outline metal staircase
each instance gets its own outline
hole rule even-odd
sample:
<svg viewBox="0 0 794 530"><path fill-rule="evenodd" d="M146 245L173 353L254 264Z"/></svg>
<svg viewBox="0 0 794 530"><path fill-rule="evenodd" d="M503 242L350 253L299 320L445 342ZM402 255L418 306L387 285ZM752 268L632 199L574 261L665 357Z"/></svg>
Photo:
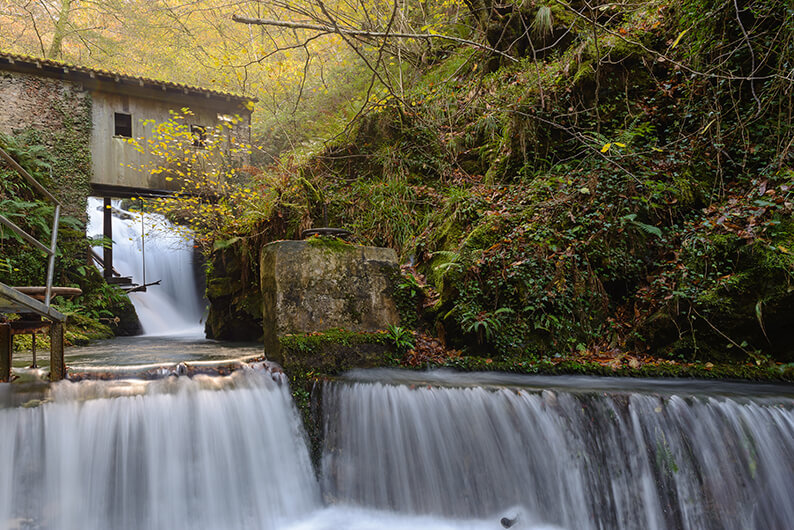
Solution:
<svg viewBox="0 0 794 530"><path fill-rule="evenodd" d="M67 317L50 306L52 296L62 289L52 287L61 204L52 194L37 181L4 150L0 147L0 159L22 176L29 184L55 206L50 245L46 246L0 213L0 223L11 230L30 245L42 251L48 258L46 286L42 289L43 300L39 300L33 295L24 293L19 289L0 283L0 381L5 382L10 381L13 346L13 335L19 333L31 333L34 337L34 366L35 364L35 333L48 327L51 341L50 356L50 380L55 381L63 379L66 373L64 358L64 324ZM7 321L4 314L20 314L20 320Z"/></svg>

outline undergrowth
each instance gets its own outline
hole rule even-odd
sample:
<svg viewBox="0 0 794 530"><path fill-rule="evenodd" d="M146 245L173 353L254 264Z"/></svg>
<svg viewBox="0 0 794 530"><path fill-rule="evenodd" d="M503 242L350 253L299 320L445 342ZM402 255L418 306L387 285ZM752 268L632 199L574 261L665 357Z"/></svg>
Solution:
<svg viewBox="0 0 794 530"><path fill-rule="evenodd" d="M249 232L229 234L255 245L273 239L298 236L299 230L323 223L352 230L360 243L389 246L426 281L429 304L417 304L411 325L434 333L472 358L493 355L530 361L578 352L630 351L685 362L716 360L748 361L758 367L794 359L788 316L794 302L794 229L791 222L794 179L792 152L792 12L783 1L727 3L687 0L678 4L644 1L590 11L578 3L562 4L543 14L511 4L514 16L539 20L534 39L560 31L556 44L539 54L523 49L515 63L479 52L460 52L423 69L401 99L385 96L360 116L350 134L337 137L319 153L296 164L288 155L257 179L273 189L271 213Z"/></svg>

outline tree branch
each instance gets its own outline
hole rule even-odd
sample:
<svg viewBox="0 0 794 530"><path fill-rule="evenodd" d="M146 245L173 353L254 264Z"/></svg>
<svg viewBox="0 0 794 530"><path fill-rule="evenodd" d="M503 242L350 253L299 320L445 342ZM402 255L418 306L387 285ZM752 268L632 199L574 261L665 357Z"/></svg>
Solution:
<svg viewBox="0 0 794 530"><path fill-rule="evenodd" d="M440 34L416 33L397 33L366 31L323 24L315 24L244 17L233 15L232 20L239 23L253 25L271 26L292 29L303 29L356 37L375 38L420 39L428 40L435 39L451 41L471 46L503 56L513 62L519 62L516 58L506 53L477 42L471 40Z"/></svg>

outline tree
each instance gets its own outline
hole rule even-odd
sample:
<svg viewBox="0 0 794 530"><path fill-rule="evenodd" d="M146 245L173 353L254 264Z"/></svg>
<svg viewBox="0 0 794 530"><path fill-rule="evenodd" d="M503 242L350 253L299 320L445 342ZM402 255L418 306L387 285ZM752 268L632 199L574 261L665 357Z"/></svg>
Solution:
<svg viewBox="0 0 794 530"><path fill-rule="evenodd" d="M222 234L232 233L246 226L245 212L269 215L273 192L269 187L255 185L253 178L258 172L246 164L254 148L242 139L244 130L239 127L243 123L239 117L226 117L215 126L198 129L190 124L190 118L193 114L187 107L178 112L173 112L169 120L161 123L144 123L151 129L145 138L129 140L140 152L148 155L149 162L138 169L142 171L163 176L165 181L179 183L179 191L170 198L156 200L154 207L172 218L176 218L192 229L198 242L205 245L210 244Z"/></svg>

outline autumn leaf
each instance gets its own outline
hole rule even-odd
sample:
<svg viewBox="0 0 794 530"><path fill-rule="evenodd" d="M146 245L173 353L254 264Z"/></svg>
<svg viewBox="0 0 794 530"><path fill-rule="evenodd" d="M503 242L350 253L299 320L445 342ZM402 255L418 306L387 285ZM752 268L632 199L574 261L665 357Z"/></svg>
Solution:
<svg viewBox="0 0 794 530"><path fill-rule="evenodd" d="M684 29L678 36L672 44L670 49L673 49L678 45L682 38L688 31L688 29Z"/></svg>

